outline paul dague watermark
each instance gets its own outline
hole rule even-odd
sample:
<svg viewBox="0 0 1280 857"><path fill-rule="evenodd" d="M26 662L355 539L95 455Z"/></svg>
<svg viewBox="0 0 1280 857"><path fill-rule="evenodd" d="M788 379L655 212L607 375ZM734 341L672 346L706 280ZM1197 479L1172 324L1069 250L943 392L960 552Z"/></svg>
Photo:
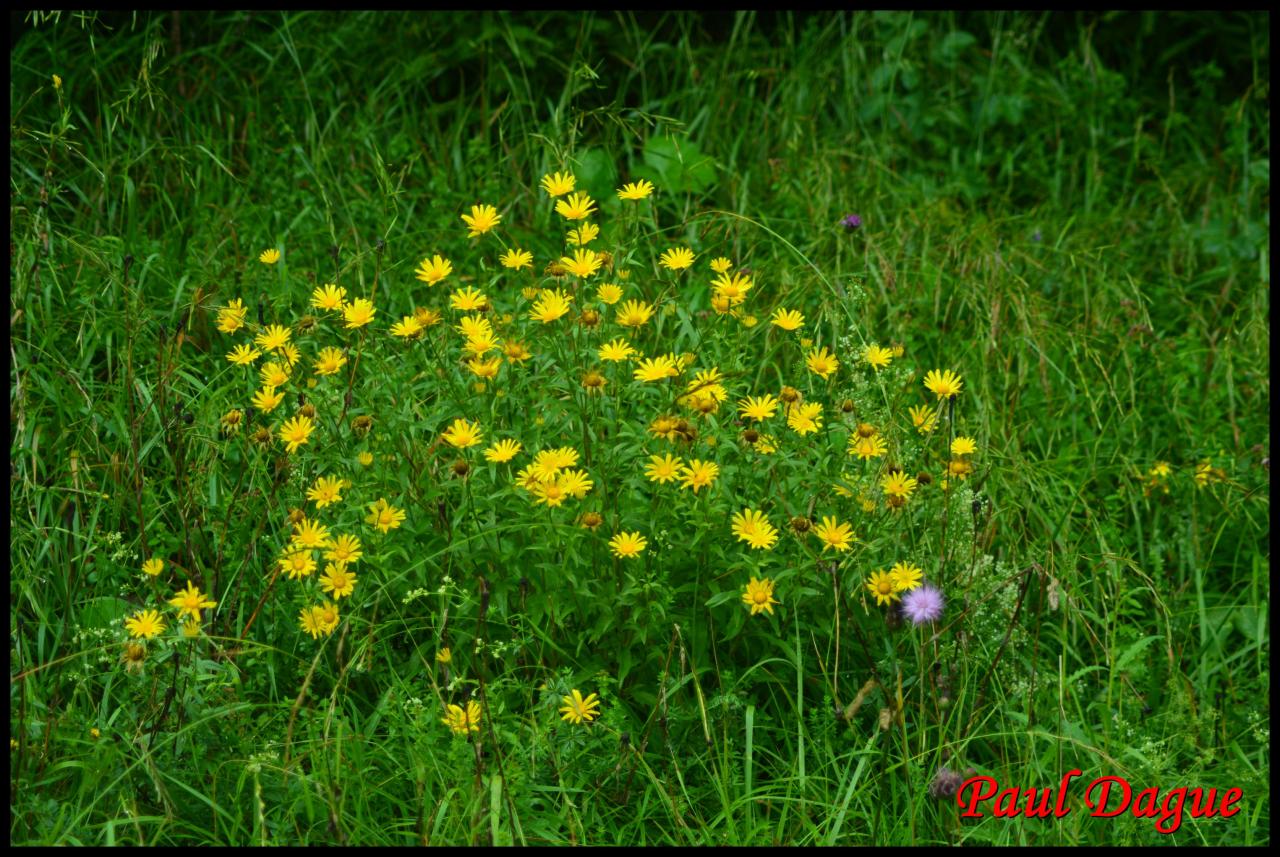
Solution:
<svg viewBox="0 0 1280 857"><path fill-rule="evenodd" d="M1105 775L1090 782L1084 791L1083 800L1092 817L1112 818L1128 812L1139 818L1154 818L1157 832L1168 834L1175 833L1182 824L1184 810L1190 818L1231 817L1242 809L1234 805L1243 797L1241 788L1229 788L1219 797L1217 789L1177 787L1163 793L1155 786L1135 791L1123 777ZM1070 781L1082 775L1082 770L1072 769L1064 775L1055 796L1051 787L1020 789L1015 786L1002 789L993 777L973 776L963 782L956 793L957 806L963 809L961 817L977 818L985 816L978 805L992 799L991 813L994 817L1063 818L1073 810L1064 803Z"/></svg>

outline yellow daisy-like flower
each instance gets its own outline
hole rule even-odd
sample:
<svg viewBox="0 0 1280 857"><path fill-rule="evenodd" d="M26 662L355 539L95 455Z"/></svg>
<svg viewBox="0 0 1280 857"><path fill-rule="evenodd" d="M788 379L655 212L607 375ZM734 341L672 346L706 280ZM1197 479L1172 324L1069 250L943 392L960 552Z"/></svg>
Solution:
<svg viewBox="0 0 1280 857"><path fill-rule="evenodd" d="M307 497L316 503L316 508L323 508L333 503L341 501L341 491L344 486L344 480L336 477L328 477L322 476L317 478L314 484L307 490Z"/></svg>
<svg viewBox="0 0 1280 857"><path fill-rule="evenodd" d="M528 348L521 342L513 340L509 340L503 346L503 352L509 362L518 364L530 359L532 355Z"/></svg>
<svg viewBox="0 0 1280 857"><path fill-rule="evenodd" d="M514 270L532 266L532 253L513 248L506 251L500 258L500 262L503 267Z"/></svg>
<svg viewBox="0 0 1280 857"><path fill-rule="evenodd" d="M877 605L883 605L900 599L896 589L896 582L894 576L890 573L881 571L873 573L866 584L866 588L875 596Z"/></svg>
<svg viewBox="0 0 1280 857"><path fill-rule="evenodd" d="M607 379L597 371L591 370L583 375L580 382L587 394L602 394L604 386L607 384Z"/></svg>
<svg viewBox="0 0 1280 857"><path fill-rule="evenodd" d="M633 201L645 199L653 193L655 187L647 180L641 180L637 182L627 183L621 188L617 189L617 195L620 200L631 200Z"/></svg>
<svg viewBox="0 0 1280 857"><path fill-rule="evenodd" d="M358 536L347 534L342 534L331 540L324 551L324 558L344 566L357 561L362 557L362 550Z"/></svg>
<svg viewBox="0 0 1280 857"><path fill-rule="evenodd" d="M822 427L823 417L821 403L814 402L792 406L787 413L787 420L788 426L799 434L803 435L816 432Z"/></svg>
<svg viewBox="0 0 1280 857"><path fill-rule="evenodd" d="M227 360L237 365L246 366L251 364L261 356L261 352L254 348L248 344L241 344L236 346L233 350L226 355Z"/></svg>
<svg viewBox="0 0 1280 857"><path fill-rule="evenodd" d="M468 339L474 339L492 335L493 331L489 320L479 315L463 316L455 329Z"/></svg>
<svg viewBox="0 0 1280 857"><path fill-rule="evenodd" d="M631 558L636 556L646 548L647 540L638 532L620 532L613 537L609 543L612 553L619 558Z"/></svg>
<svg viewBox="0 0 1280 857"><path fill-rule="evenodd" d="M953 397L961 391L962 385L961 376L950 370L941 371L935 369L926 374L924 384L928 390L934 393L941 399Z"/></svg>
<svg viewBox="0 0 1280 857"><path fill-rule="evenodd" d="M937 414L935 410L927 406L913 406L908 409L914 425L919 430L920 434L926 434L932 431L935 427Z"/></svg>
<svg viewBox="0 0 1280 857"><path fill-rule="evenodd" d="M476 289L469 287L464 287L450 295L449 302L451 308L466 312L479 310L487 305L487 299L483 293Z"/></svg>
<svg viewBox="0 0 1280 857"><path fill-rule="evenodd" d="M706 462L696 459L692 459L683 468L680 476L683 487L691 488L696 494L700 488L711 485L719 474L719 466L714 462Z"/></svg>
<svg viewBox="0 0 1280 857"><path fill-rule="evenodd" d="M572 174L563 174L558 171L553 174L544 175L541 181L542 188L553 198L561 196L574 190L576 179Z"/></svg>
<svg viewBox="0 0 1280 857"><path fill-rule="evenodd" d="M227 306L218 310L217 326L220 331L230 334L234 333L244 326L247 310L240 299L236 298L229 302Z"/></svg>
<svg viewBox="0 0 1280 857"><path fill-rule="evenodd" d="M503 439L485 449L483 453L485 460L496 463L504 463L512 460L522 449L522 444L514 439Z"/></svg>
<svg viewBox="0 0 1280 857"><path fill-rule="evenodd" d="M290 341L291 331L288 327L272 324L255 336L255 343L267 351L277 351Z"/></svg>
<svg viewBox="0 0 1280 857"><path fill-rule="evenodd" d="M320 587L336 601L343 597L349 596L353 593L357 578L356 574L346 569L345 564L339 563L330 563L326 565L324 574L319 578Z"/></svg>
<svg viewBox="0 0 1280 857"><path fill-rule="evenodd" d="M277 352L290 369L300 361L301 357L301 352L294 343L290 342L283 345Z"/></svg>
<svg viewBox="0 0 1280 857"><path fill-rule="evenodd" d="M778 539L778 532L762 512L744 508L743 512L733 514L732 523L732 531L739 540L747 542L752 549L771 549Z"/></svg>
<svg viewBox="0 0 1280 857"><path fill-rule="evenodd" d="M899 470L890 473L882 479L881 486L886 496L899 498L904 501L908 500L918 485L918 480Z"/></svg>
<svg viewBox="0 0 1280 857"><path fill-rule="evenodd" d="M203 609L217 607L217 602L210 600L199 592L193 582L188 581L187 587L179 592L167 602L179 610L179 618L189 615L198 623L201 617L200 611Z"/></svg>
<svg viewBox="0 0 1280 857"><path fill-rule="evenodd" d="M447 665L452 662L452 653L450 647L443 647L436 653L435 660L439 663Z"/></svg>
<svg viewBox="0 0 1280 857"><path fill-rule="evenodd" d="M715 295L728 301L731 306L738 306L744 302L747 294L753 286L753 280L748 276L737 273L727 274L721 274L712 284Z"/></svg>
<svg viewBox="0 0 1280 857"><path fill-rule="evenodd" d="M311 575L317 569L312 550L294 550L284 554L278 558L278 564L291 580L297 580Z"/></svg>
<svg viewBox="0 0 1280 857"><path fill-rule="evenodd" d="M327 311L340 311L345 301L346 290L333 284L326 284L322 287L318 287L313 290L310 303L312 307Z"/></svg>
<svg viewBox="0 0 1280 857"><path fill-rule="evenodd" d="M823 516L822 523L813 527L812 532L825 543L823 551L830 547L840 551L846 551L850 549L850 545L854 538L851 525L847 523L840 523L835 517Z"/></svg>
<svg viewBox="0 0 1280 857"><path fill-rule="evenodd" d="M346 329L353 329L365 326L372 321L376 311L371 301L363 298L357 298L351 302L344 305L342 310Z"/></svg>
<svg viewBox="0 0 1280 857"><path fill-rule="evenodd" d="M531 490L536 502L543 504L549 507L559 507L570 495L559 479L535 484Z"/></svg>
<svg viewBox="0 0 1280 857"><path fill-rule="evenodd" d="M623 297L624 290L616 284L610 283L600 285L597 289L596 294L597 299L608 305L614 304Z"/></svg>
<svg viewBox="0 0 1280 857"><path fill-rule="evenodd" d="M752 576L749 582L745 585L742 600L745 605L750 608L751 615L756 615L761 612L767 612L773 615L773 605L781 603L773 598L774 584L770 578L759 579Z"/></svg>
<svg viewBox="0 0 1280 857"><path fill-rule="evenodd" d="M326 347L320 351L315 362L316 373L320 375L335 375L347 363L347 359L340 349L333 347Z"/></svg>
<svg viewBox="0 0 1280 857"><path fill-rule="evenodd" d="M159 557L151 557L142 564L142 571L153 578L157 576L164 570L164 560Z"/></svg>
<svg viewBox="0 0 1280 857"><path fill-rule="evenodd" d="M371 452L366 450L360 452L357 457L358 462L365 467L372 465L374 458Z"/></svg>
<svg viewBox="0 0 1280 857"><path fill-rule="evenodd" d="M836 371L840 364L837 358L824 346L812 350L807 357L806 364L810 371L824 378L828 377Z"/></svg>
<svg viewBox="0 0 1280 857"><path fill-rule="evenodd" d="M890 574L893 580L895 592L909 591L920 586L922 581L922 568L906 562L898 562L892 567Z"/></svg>
<svg viewBox="0 0 1280 857"><path fill-rule="evenodd" d="M679 374L675 360L669 355L663 355L653 358L643 358L633 373L635 380L646 382L659 381L669 377L675 377Z"/></svg>
<svg viewBox="0 0 1280 857"><path fill-rule="evenodd" d="M314 422L306 416L296 416L284 423L279 432L280 440L286 444L287 452L292 453L296 451L298 447L309 442L309 437L314 430Z"/></svg>
<svg viewBox="0 0 1280 857"><path fill-rule="evenodd" d="M273 265L279 261L281 255L278 250L271 248L263 251L259 257L259 261L268 265Z"/></svg>
<svg viewBox="0 0 1280 857"><path fill-rule="evenodd" d="M157 636L164 631L166 627L157 611L153 610L141 610L125 620L125 627L133 638L148 639Z"/></svg>
<svg viewBox="0 0 1280 857"><path fill-rule="evenodd" d="M863 360L877 370L888 366L894 355L892 350L874 344L866 346L862 356Z"/></svg>
<svg viewBox="0 0 1280 857"><path fill-rule="evenodd" d="M394 528L398 528L403 520L407 517L405 511L392 507L385 499L381 498L377 501L369 505L370 513L364 521L374 526L384 533Z"/></svg>
<svg viewBox="0 0 1280 857"><path fill-rule="evenodd" d="M471 215L464 214L460 216L468 227L468 237L477 237L492 230L501 220L495 207L488 205L473 205L471 209Z"/></svg>
<svg viewBox="0 0 1280 857"><path fill-rule="evenodd" d="M566 271L584 279L595 273L603 263L603 256L588 248L575 250L573 257L562 257L560 261Z"/></svg>
<svg viewBox="0 0 1280 857"><path fill-rule="evenodd" d="M323 608L313 606L305 608L300 612L299 618L302 629L315 639L321 636L328 636L333 630L326 621L327 615ZM332 624L336 627L336 621Z"/></svg>
<svg viewBox="0 0 1280 857"><path fill-rule="evenodd" d="M490 332L485 332L468 338L464 344L464 351L476 357L482 357L489 351L499 347L500 341Z"/></svg>
<svg viewBox="0 0 1280 857"><path fill-rule="evenodd" d="M453 272L450 261L437 254L429 259L423 259L416 270L416 279L430 285L434 285Z"/></svg>
<svg viewBox="0 0 1280 857"><path fill-rule="evenodd" d="M653 307L643 301L629 300L622 305L615 317L616 322L622 326L635 327L643 326L651 317L653 313Z"/></svg>
<svg viewBox="0 0 1280 857"><path fill-rule="evenodd" d="M291 538L291 544L298 548L310 549L325 548L331 546L332 542L327 525L303 517L301 521L294 524L294 528Z"/></svg>
<svg viewBox="0 0 1280 857"><path fill-rule="evenodd" d="M952 455L956 456L969 455L975 453L977 448L975 440L973 438L965 436L960 436L953 439L950 449Z"/></svg>
<svg viewBox="0 0 1280 857"><path fill-rule="evenodd" d="M479 423L473 423L463 419L455 419L449 428L442 435L443 440L456 448L467 448L479 444L482 438L482 431Z"/></svg>
<svg viewBox="0 0 1280 857"><path fill-rule="evenodd" d="M401 321L394 323L390 331L392 335L406 339L416 338L423 332L423 328L416 316L410 315L405 315Z"/></svg>
<svg viewBox="0 0 1280 857"><path fill-rule="evenodd" d="M252 405L258 410L264 413L269 413L277 407L283 400L284 396L284 392L276 392L275 387L265 387L255 392L251 400Z"/></svg>
<svg viewBox="0 0 1280 857"><path fill-rule="evenodd" d="M547 289L543 291L529 312L529 317L545 324L555 321L568 313L571 307L571 297L558 290Z"/></svg>
<svg viewBox="0 0 1280 857"><path fill-rule="evenodd" d="M260 368L260 378L264 387L280 387L285 385L288 381L290 376L288 370L272 360Z"/></svg>
<svg viewBox="0 0 1280 857"><path fill-rule="evenodd" d="M769 418L775 415L779 401L770 394L759 397L747 397L739 401L738 408L740 415L744 418L760 421Z"/></svg>
<svg viewBox="0 0 1280 857"><path fill-rule="evenodd" d="M694 263L695 255L689 248L671 248L660 255L659 264L671 271L679 271L689 267Z"/></svg>
<svg viewBox="0 0 1280 857"><path fill-rule="evenodd" d="M798 311L779 308L774 311L770 320L772 324L786 331L795 331L804 325L804 316Z"/></svg>
<svg viewBox="0 0 1280 857"><path fill-rule="evenodd" d="M715 259L710 262L710 267L712 271L718 274L724 274L730 270L733 266L732 260L722 256Z"/></svg>
<svg viewBox="0 0 1280 857"><path fill-rule="evenodd" d="M850 437L848 448L848 453L864 461L873 458L883 456L887 451L887 446L882 436L877 433L870 436L864 437L855 435Z"/></svg>
<svg viewBox="0 0 1280 857"><path fill-rule="evenodd" d="M650 455L650 463L646 466L645 473L646 477L651 481L663 484L679 479L679 472L683 466L683 462L680 458L667 454L666 456Z"/></svg>
<svg viewBox="0 0 1280 857"><path fill-rule="evenodd" d="M464 737L472 733L479 732L480 727L481 709L479 704L475 700L468 701L465 711L461 706L454 704L449 705L445 716L441 722L448 727L455 735Z"/></svg>
<svg viewBox="0 0 1280 857"><path fill-rule="evenodd" d="M580 227L569 232L567 237L569 242L577 246L581 247L598 237L600 230L599 226L589 223L584 223Z"/></svg>
<svg viewBox="0 0 1280 857"><path fill-rule="evenodd" d="M625 339L617 338L610 342L602 345L598 349L598 356L600 360L617 362L626 361L637 353Z"/></svg>
<svg viewBox="0 0 1280 857"><path fill-rule="evenodd" d="M569 196L567 200L561 200L556 203L555 210L568 220L583 220L596 210L594 202L586 193L576 193Z"/></svg>
<svg viewBox="0 0 1280 857"><path fill-rule="evenodd" d="M595 692L584 698L578 689L572 689L571 695L562 697L563 706L559 709L563 720L575 724L588 723L598 716L600 703Z"/></svg>

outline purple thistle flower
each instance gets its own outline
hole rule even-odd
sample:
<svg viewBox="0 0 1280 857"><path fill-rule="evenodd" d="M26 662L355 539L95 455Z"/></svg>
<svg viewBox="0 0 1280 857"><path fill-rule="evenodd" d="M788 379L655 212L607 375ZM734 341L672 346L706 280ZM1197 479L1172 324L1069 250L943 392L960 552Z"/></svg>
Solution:
<svg viewBox="0 0 1280 857"><path fill-rule="evenodd" d="M908 592L902 596L902 613L916 625L920 625L935 621L941 617L944 605L944 599L940 590L930 585L926 584Z"/></svg>
<svg viewBox="0 0 1280 857"><path fill-rule="evenodd" d="M862 220L860 216L856 214L848 214L839 222L849 231L859 228L862 224Z"/></svg>

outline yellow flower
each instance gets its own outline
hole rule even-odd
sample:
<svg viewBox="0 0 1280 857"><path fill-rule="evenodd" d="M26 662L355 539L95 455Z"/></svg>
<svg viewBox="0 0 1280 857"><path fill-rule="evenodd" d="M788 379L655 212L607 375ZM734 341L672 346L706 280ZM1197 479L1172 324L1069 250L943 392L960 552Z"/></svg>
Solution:
<svg viewBox="0 0 1280 857"><path fill-rule="evenodd" d="M274 361L269 362L260 369L260 378L264 387L280 387L285 385L289 379L289 372Z"/></svg>
<svg viewBox="0 0 1280 857"><path fill-rule="evenodd" d="M694 263L695 255L689 248L671 248L664 252L660 257L659 264L672 271L678 271L689 267Z"/></svg>
<svg viewBox="0 0 1280 857"><path fill-rule="evenodd" d="M314 431L314 423L310 418L303 416L296 416L284 423L280 430L279 437L285 444L289 453L295 452L300 445L308 443L310 434Z"/></svg>
<svg viewBox="0 0 1280 857"><path fill-rule="evenodd" d="M446 716L442 718L442 723L450 728L455 735L464 737L474 732L479 732L479 724L481 716L481 708L475 700L468 701L465 711L461 706L452 703L448 707Z"/></svg>
<svg viewBox="0 0 1280 857"><path fill-rule="evenodd" d="M599 714L598 710L600 703L595 693L589 694L585 699L578 689L572 689L571 695L562 697L563 706L559 709L563 720L576 724L590 722Z"/></svg>
<svg viewBox="0 0 1280 857"><path fill-rule="evenodd" d="M423 332L423 327L415 316L407 315L393 325L390 332L395 336L407 339L415 338Z"/></svg>
<svg viewBox="0 0 1280 857"><path fill-rule="evenodd" d="M579 228L572 230L568 233L568 238L569 242L577 246L581 247L598 237L600 230L599 226L588 223L583 223Z"/></svg>
<svg viewBox="0 0 1280 857"><path fill-rule="evenodd" d="M394 528L398 528L406 516L405 512L392 506L384 499L380 498L376 503L369 504L370 514L365 518L365 522L373 525L384 533Z"/></svg>
<svg viewBox="0 0 1280 857"><path fill-rule="evenodd" d="M789 409L787 418L788 426L801 435L815 432L822 427L822 407L821 403L814 402L797 405Z"/></svg>
<svg viewBox="0 0 1280 857"><path fill-rule="evenodd" d="M141 638L146 639L154 637L163 632L166 627L157 611L153 610L141 610L125 620L125 626L133 638Z"/></svg>
<svg viewBox="0 0 1280 857"><path fill-rule="evenodd" d="M569 196L567 200L561 200L556 203L555 210L568 220L583 220L595 210L594 202L586 193L576 193Z"/></svg>
<svg viewBox="0 0 1280 857"><path fill-rule="evenodd" d="M492 334L492 327L489 320L479 315L463 316L455 329L468 339L475 339Z"/></svg>
<svg viewBox="0 0 1280 857"><path fill-rule="evenodd" d="M606 304L611 305L620 300L623 294L623 289L616 284L608 283L600 285L597 289L596 294L597 299Z"/></svg>
<svg viewBox="0 0 1280 857"><path fill-rule="evenodd" d="M275 248L263 250L259 257L259 261L268 265L274 265L280 258L280 253Z"/></svg>
<svg viewBox="0 0 1280 857"><path fill-rule="evenodd" d="M710 262L710 269L717 274L723 274L729 271L733 266L732 261L726 257L718 257Z"/></svg>
<svg viewBox="0 0 1280 857"><path fill-rule="evenodd" d="M159 557L151 557L142 564L142 571L152 577L158 576L164 570L164 560Z"/></svg>
<svg viewBox="0 0 1280 857"><path fill-rule="evenodd" d="M944 372L936 369L927 373L924 382L926 388L937 395L939 399L954 397L961 391L962 385L961 377L949 369Z"/></svg>
<svg viewBox="0 0 1280 857"><path fill-rule="evenodd" d="M355 329L366 325L372 321L376 311L371 301L363 298L358 298L343 306L343 314L345 322L344 328Z"/></svg>
<svg viewBox="0 0 1280 857"><path fill-rule="evenodd" d="M524 267L532 267L532 253L513 248L506 251L500 258L500 263L505 267L509 269L518 270Z"/></svg>
<svg viewBox="0 0 1280 857"><path fill-rule="evenodd" d="M892 349L887 349L873 344L867 346L863 353L863 360L878 371L880 368L888 366L894 355Z"/></svg>
<svg viewBox="0 0 1280 857"><path fill-rule="evenodd" d="M324 558L345 565L358 561L362 556L361 546L358 537L348 534L342 534L331 540L324 551Z"/></svg>
<svg viewBox="0 0 1280 857"><path fill-rule="evenodd" d="M464 419L455 419L449 428L441 435L444 441L457 448L467 448L481 443L482 432L479 424L470 422Z"/></svg>
<svg viewBox="0 0 1280 857"><path fill-rule="evenodd" d="M433 285L452 273L452 267L450 261L437 254L430 259L423 259L416 270L416 279L425 282L429 285Z"/></svg>
<svg viewBox="0 0 1280 857"><path fill-rule="evenodd" d="M576 179L572 174L564 174L557 172L553 174L544 175L541 181L541 187L553 198L559 197L574 190Z"/></svg>
<svg viewBox="0 0 1280 857"><path fill-rule="evenodd" d="M670 355L663 355L653 358L643 358L633 373L635 380L646 382L659 381L669 377L674 377L679 375L675 360Z"/></svg>
<svg viewBox="0 0 1280 857"><path fill-rule="evenodd" d="M779 400L769 394L759 397L747 397L739 401L739 412L742 417L759 421L769 418L775 415Z"/></svg>
<svg viewBox="0 0 1280 857"><path fill-rule="evenodd" d="M892 472L885 476L881 482L881 486L885 494L892 498L896 497L904 501L908 500L918 485L918 481L913 477L907 475L901 470Z"/></svg>
<svg viewBox="0 0 1280 857"><path fill-rule="evenodd" d="M547 289L541 294L529 312L529 317L545 324L557 320L569 312L571 297L558 290Z"/></svg>
<svg viewBox="0 0 1280 857"><path fill-rule="evenodd" d="M297 580L311 575L317 569L312 550L292 550L279 557L278 564L291 580Z"/></svg>
<svg viewBox="0 0 1280 857"><path fill-rule="evenodd" d="M895 592L909 591L920 586L923 572L918 566L905 562L898 562L892 567L890 574L894 583Z"/></svg>
<svg viewBox="0 0 1280 857"><path fill-rule="evenodd" d="M336 628L339 618L336 606L327 602L325 605L305 608L300 612L300 621L302 629L308 633L314 639L322 635L327 636Z"/></svg>
<svg viewBox="0 0 1280 857"><path fill-rule="evenodd" d="M356 458L361 465L366 467L372 465L374 458L371 452L367 451L361 451Z"/></svg>
<svg viewBox="0 0 1280 857"><path fill-rule="evenodd" d="M667 454L666 456L650 455L650 464L646 466L645 474L650 481L663 484L676 480L679 476L679 470L684 466L680 458Z"/></svg>
<svg viewBox="0 0 1280 857"><path fill-rule="evenodd" d="M233 350L226 355L227 360L237 365L245 366L249 365L261 356L262 353L247 344L242 344L236 346Z"/></svg>
<svg viewBox="0 0 1280 857"><path fill-rule="evenodd" d="M728 301L731 306L737 306L743 303L747 294L753 286L753 281L750 277L737 273L730 274L726 273L719 276L712 284L715 295Z"/></svg>
<svg viewBox="0 0 1280 857"><path fill-rule="evenodd" d="M654 190L654 186L647 180L624 184L624 186L617 190L617 195L620 200L639 200L647 198Z"/></svg>
<svg viewBox="0 0 1280 857"><path fill-rule="evenodd" d="M633 356L636 352L625 339L617 338L612 341L600 346L598 350L598 356L601 360L618 362L627 360Z"/></svg>
<svg viewBox="0 0 1280 857"><path fill-rule="evenodd" d="M481 309L487 305L487 299L483 293L476 289L470 287L466 287L454 292L449 299L450 307L465 312L469 312Z"/></svg>
<svg viewBox="0 0 1280 857"><path fill-rule="evenodd" d="M653 313L653 307L645 302L634 300L628 300L617 312L615 319L621 326L638 327L644 325L651 317Z"/></svg>
<svg viewBox="0 0 1280 857"><path fill-rule="evenodd" d="M848 445L848 453L865 461L871 458L883 456L887 450L887 446L882 436L877 434L865 437L855 435L851 436Z"/></svg>
<svg viewBox="0 0 1280 857"><path fill-rule="evenodd" d="M266 387L256 391L250 402L255 408L264 413L269 413L273 410L283 401L284 393L282 392L277 393L274 387Z"/></svg>
<svg viewBox="0 0 1280 857"><path fill-rule="evenodd" d="M774 311L771 319L771 323L776 326L788 331L793 331L799 329L804 323L804 316L798 311L779 308Z"/></svg>
<svg viewBox="0 0 1280 857"><path fill-rule="evenodd" d="M932 431L936 423L936 412L931 408L927 406L913 406L908 409L914 425L921 434L926 434Z"/></svg>
<svg viewBox="0 0 1280 857"><path fill-rule="evenodd" d="M503 345L503 351L508 360L513 363L520 363L531 358L531 353L523 343L514 340L510 340Z"/></svg>
<svg viewBox="0 0 1280 857"><path fill-rule="evenodd" d="M56 74L52 74L52 80L55 90L59 90L62 88L63 82L62 78Z"/></svg>
<svg viewBox="0 0 1280 857"><path fill-rule="evenodd" d="M746 509L733 515L732 522L732 531L739 540L747 542L752 549L771 549L776 542L778 537L777 531L762 512Z"/></svg>
<svg viewBox="0 0 1280 857"><path fill-rule="evenodd" d="M698 459L691 459L681 472L682 487L691 488L696 494L700 488L711 485L720 472L717 464L713 462L705 462Z"/></svg>
<svg viewBox="0 0 1280 857"><path fill-rule="evenodd" d="M813 527L813 532L818 538L826 543L823 548L831 547L839 551L849 551L853 536L851 524L838 522L835 517L823 516L822 523Z"/></svg>
<svg viewBox="0 0 1280 857"><path fill-rule="evenodd" d="M592 370L583 375L580 383L588 394L598 394L603 393L603 387L606 385L607 381L598 371Z"/></svg>
<svg viewBox="0 0 1280 857"><path fill-rule="evenodd" d="M759 579L752 576L749 582L745 585L742 600L745 605L750 608L751 615L756 615L761 612L767 612L773 615L773 605L781 603L773 598L774 584L770 578Z"/></svg>
<svg viewBox="0 0 1280 857"><path fill-rule="evenodd" d="M470 215L464 214L460 216L469 228L468 237L477 237L492 230L501 220L495 207L488 205L472 205Z"/></svg>
<svg viewBox="0 0 1280 857"><path fill-rule="evenodd" d="M346 290L333 284L326 284L322 287L317 287L313 291L310 303L315 308L328 311L338 311L342 309L346 295Z"/></svg>
<svg viewBox="0 0 1280 857"><path fill-rule="evenodd" d="M344 480L336 477L328 477L322 476L317 478L314 484L307 492L307 497L316 503L318 509L342 500L341 491L344 485Z"/></svg>
<svg viewBox="0 0 1280 857"><path fill-rule="evenodd" d="M975 439L965 436L960 436L953 439L950 449L952 455L956 456L969 455L974 453L977 449Z"/></svg>
<svg viewBox="0 0 1280 857"><path fill-rule="evenodd" d="M312 549L332 546L328 527L317 521L312 521L304 516L301 521L295 523L290 543L298 548Z"/></svg>
<svg viewBox="0 0 1280 857"><path fill-rule="evenodd" d="M201 617L200 610L216 607L217 602L210 600L206 596L202 595L192 582L188 581L187 587L172 598L167 602L179 609L179 618L188 614L198 623Z"/></svg>
<svg viewBox="0 0 1280 857"><path fill-rule="evenodd" d="M290 340L291 332L288 327L272 324L255 336L255 343L268 351L278 351Z"/></svg>
<svg viewBox="0 0 1280 857"><path fill-rule="evenodd" d="M609 543L612 553L619 558L628 558L635 557L644 550L647 545L647 540L638 532L620 532L613 537Z"/></svg>
<svg viewBox="0 0 1280 857"><path fill-rule="evenodd" d="M580 249L575 251L574 258L562 257L560 261L567 271L581 278L587 278L596 272L603 263L603 256L590 249Z"/></svg>
<svg viewBox="0 0 1280 857"><path fill-rule="evenodd" d="M826 379L837 370L840 365L838 359L823 346L812 350L805 361L809 370Z"/></svg>
<svg viewBox="0 0 1280 857"><path fill-rule="evenodd" d="M877 606L900 600L896 590L896 581L892 574L881 571L873 573L866 584L866 588L876 597Z"/></svg>
<svg viewBox="0 0 1280 857"><path fill-rule="evenodd" d="M347 570L344 563L328 563L324 573L319 579L320 587L336 601L342 597L351 595L357 580L356 574Z"/></svg>
<svg viewBox="0 0 1280 857"><path fill-rule="evenodd" d="M435 659L439 663L448 665L452 660L452 653L450 647L444 647L436 653Z"/></svg>
<svg viewBox="0 0 1280 857"><path fill-rule="evenodd" d="M334 375L347 363L347 359L341 350L334 347L326 347L319 352L315 363L316 373L320 375Z"/></svg>
<svg viewBox="0 0 1280 857"><path fill-rule="evenodd" d="M521 443L512 439L503 439L485 449L483 453L486 460L497 463L504 463L513 459L522 449Z"/></svg>
<svg viewBox="0 0 1280 857"><path fill-rule="evenodd" d="M229 302L227 306L218 310L217 328L224 333L234 333L244 325L247 309L238 297Z"/></svg>

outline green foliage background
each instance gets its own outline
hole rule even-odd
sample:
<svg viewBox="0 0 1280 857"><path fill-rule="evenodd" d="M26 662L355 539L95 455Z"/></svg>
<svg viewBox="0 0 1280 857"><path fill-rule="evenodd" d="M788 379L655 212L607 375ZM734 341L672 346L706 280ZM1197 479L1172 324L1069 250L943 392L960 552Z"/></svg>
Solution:
<svg viewBox="0 0 1280 857"><path fill-rule="evenodd" d="M11 841L15 843L841 843L1260 843L1269 840L1269 16L1253 14L585 14L36 14L16 17L11 54ZM1146 819L965 820L925 791L943 752L916 732L878 727L879 697L855 717L832 716L806 631L780 623L772 642L718 651L715 633L672 634L667 609L695 619L711 608L677 598L634 621L630 643L561 653L547 690L523 689L535 719L492 713L499 740L483 761L441 727L424 685L440 630L383 606L376 643L288 651L266 648L182 664L150 664L151 696L140 695L117 666L126 593L142 555L139 505L153 552L177 557L205 549L187 526L196 509L225 514L228 488L210 475L222 399L205 393L209 376L224 367L213 309L235 296L280 312L336 264L353 280L389 291L471 203L494 202L538 223L538 177L571 162L581 184L614 216L618 183L647 176L663 191L656 225L671 242L733 241L743 259L778 274L778 287L837 310L846 299L823 281L861 289L856 323L935 366L965 367L965 405L993 466L971 534L989 533L994 580L1034 566L1024 598L1009 585L973 615L971 681L956 689L964 761L1008 784L1050 786L1071 766L1144 785L1242 787L1241 815L1193 822L1165 838ZM476 662L497 688L521 684L533 622L505 601L495 607L515 653L480 648ZM555 723L559 695L589 679L612 704L591 731ZM457 615L474 625L478 599L469 580L455 573ZM1158 459L1173 464L1169 492L1143 493L1144 476ZM264 246L286 249L277 284L253 261ZM435 593L452 555L427 558L419 584ZM1192 474L1206 460L1226 477L1198 488ZM165 369L179 330L185 343L179 370ZM855 233L837 226L852 211L864 219Z"/></svg>

